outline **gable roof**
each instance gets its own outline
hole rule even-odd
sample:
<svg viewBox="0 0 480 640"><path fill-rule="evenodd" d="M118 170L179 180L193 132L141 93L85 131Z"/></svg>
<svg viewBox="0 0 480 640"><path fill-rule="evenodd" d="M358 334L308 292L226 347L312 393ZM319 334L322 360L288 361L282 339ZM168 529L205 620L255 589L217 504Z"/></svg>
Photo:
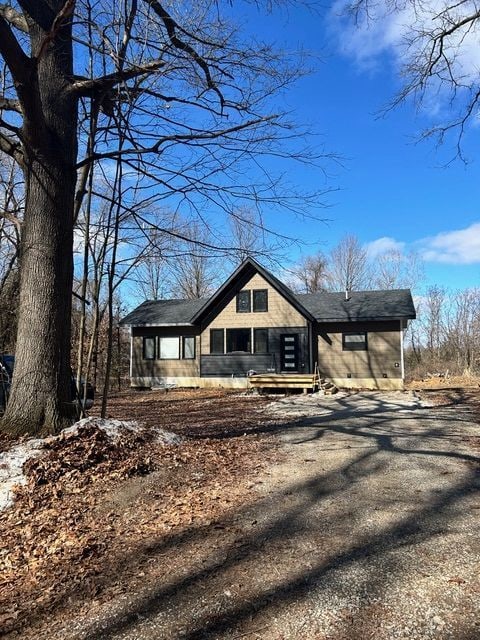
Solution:
<svg viewBox="0 0 480 640"><path fill-rule="evenodd" d="M250 257L247 257L241 264L215 293L205 303L192 318L192 323L200 322L203 319L217 306L232 299L237 289L241 289L244 284L254 275L258 273L275 289L300 313L310 320L314 320L314 318L301 302L295 294L284 284L258 263Z"/></svg>
<svg viewBox="0 0 480 640"><path fill-rule="evenodd" d="M233 298L237 290L241 289L252 276L258 273L307 319L319 322L346 322L403 319L414 319L416 315L410 290L406 289L350 292L348 301L344 292L322 292L311 294L296 294L252 258L247 258L212 296L206 299L187 300L183 299L146 301L122 319L121 326L192 326L198 324L221 306L226 304Z"/></svg>

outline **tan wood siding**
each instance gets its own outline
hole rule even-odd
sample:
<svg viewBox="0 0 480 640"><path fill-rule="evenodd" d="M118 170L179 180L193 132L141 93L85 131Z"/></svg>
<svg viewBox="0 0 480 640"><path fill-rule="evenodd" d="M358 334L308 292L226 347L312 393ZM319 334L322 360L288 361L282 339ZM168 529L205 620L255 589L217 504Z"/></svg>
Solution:
<svg viewBox="0 0 480 640"><path fill-rule="evenodd" d="M398 379L402 377L401 362L401 338L399 321L378 323L347 323L323 326L317 331L318 343L318 363L321 374L329 378L347 378L349 373L354 378L366 378L383 379L385 373L388 379ZM342 347L342 332L356 332L359 331L367 331L368 351L344 351Z"/></svg>
<svg viewBox="0 0 480 640"><path fill-rule="evenodd" d="M298 327L306 327L307 323L306 319L280 294L259 274L255 274L241 289L251 291L264 289L268 290L268 312L237 312L236 303L236 296L228 303L204 329L201 336L201 348L203 354L208 354L210 350L210 329L243 328Z"/></svg>

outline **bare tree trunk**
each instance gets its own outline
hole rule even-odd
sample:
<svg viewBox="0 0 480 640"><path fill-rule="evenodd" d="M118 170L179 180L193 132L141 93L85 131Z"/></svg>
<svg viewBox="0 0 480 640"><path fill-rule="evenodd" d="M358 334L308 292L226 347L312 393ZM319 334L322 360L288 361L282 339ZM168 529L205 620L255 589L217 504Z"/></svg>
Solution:
<svg viewBox="0 0 480 640"><path fill-rule="evenodd" d="M83 371L83 357L86 326L86 300L89 269L89 252L90 230L90 222L92 201L93 181L93 166L91 166L88 178L88 191L85 212L85 217L83 266L83 270L81 290L80 294L81 298L81 311L78 342L77 367L77 373L76 377L78 392L82 389L81 382ZM88 143L89 154L94 152L94 140L98 115L98 109L96 105L92 103L90 117L90 131ZM84 391L86 393L86 384Z"/></svg>
<svg viewBox="0 0 480 640"><path fill-rule="evenodd" d="M92 370L92 365L95 364L92 379L92 383L95 389L96 385L97 373L96 360L94 364L93 357L98 339L99 319L99 308L98 303L95 303L92 322L91 333L85 365L85 379L90 381L90 374ZM85 384L83 400L86 401L87 387Z"/></svg>
<svg viewBox="0 0 480 640"><path fill-rule="evenodd" d="M33 22L30 27L33 60L28 99L37 105L31 112L32 118L25 117L23 128L24 171L26 186L25 216L21 240L21 259L19 315L15 368L10 398L2 424L2 429L11 433L37 433L41 431L55 432L70 423L73 413L71 398L70 344L71 297L73 273L73 207L76 181L77 131L77 98L65 90L66 78L73 73L72 58L71 25L65 24L53 44L45 45L49 34ZM59 10L64 3L56 1Z"/></svg>
<svg viewBox="0 0 480 640"><path fill-rule="evenodd" d="M123 171L122 164L118 162L114 186L117 191L117 201L112 200L112 210L115 204L115 213L113 225L114 232L113 236L111 258L110 264L108 270L108 299L107 306L108 318L107 341L107 349L101 411L101 418L106 417L110 381L110 377L112 358L113 342L114 300L116 268L117 252L121 207L122 183ZM119 147L121 149L123 142L122 136L120 136ZM110 230L111 219L109 219L109 228Z"/></svg>
<svg viewBox="0 0 480 640"><path fill-rule="evenodd" d="M64 166L54 166L53 162L42 164L33 161L27 187L26 215L21 244L21 278L16 358L14 375L10 398L2 424L3 429L13 433L33 433L45 429L52 433L66 425L72 416L71 399L71 374L69 365L71 300L73 265L72 255L73 231L71 220L75 182L74 171L66 171Z"/></svg>
<svg viewBox="0 0 480 640"><path fill-rule="evenodd" d="M100 320L99 308L97 304L94 311L94 316L92 324L92 330L86 364L85 373L87 379L90 379L91 372L92 383L95 389L97 385L98 369L98 359L97 355L98 351L98 336Z"/></svg>
<svg viewBox="0 0 480 640"><path fill-rule="evenodd" d="M121 392L121 385L122 363L122 351L121 344L120 327L118 323L120 314L120 309L118 309L117 316L116 338L117 356L117 383L118 391Z"/></svg>

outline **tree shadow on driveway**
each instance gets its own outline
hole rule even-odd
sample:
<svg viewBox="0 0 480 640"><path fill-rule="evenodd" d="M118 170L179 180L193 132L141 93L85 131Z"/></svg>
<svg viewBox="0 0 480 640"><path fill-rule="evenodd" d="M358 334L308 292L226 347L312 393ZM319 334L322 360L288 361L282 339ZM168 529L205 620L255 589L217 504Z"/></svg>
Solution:
<svg viewBox="0 0 480 640"><path fill-rule="evenodd" d="M453 409L415 407L405 410L405 405L378 400L362 410L348 398L339 400L335 412L275 427L284 443L286 462L271 470L266 488L244 508L229 514L209 528L195 529L159 541L148 549L148 555L165 563L164 575L146 585L74 637L88 640L127 638L291 638L454 638L460 640L478 637L478 587L475 570L479 550L475 519L479 485L478 459L463 442L463 435L477 427ZM113 564L116 570L104 574L104 588L134 566L139 573L145 569L133 555Z"/></svg>

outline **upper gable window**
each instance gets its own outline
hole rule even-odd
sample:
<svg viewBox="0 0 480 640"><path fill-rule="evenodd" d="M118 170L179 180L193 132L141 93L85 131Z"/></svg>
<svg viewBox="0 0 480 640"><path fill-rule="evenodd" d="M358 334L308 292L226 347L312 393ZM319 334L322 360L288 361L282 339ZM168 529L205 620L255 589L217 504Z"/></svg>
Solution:
<svg viewBox="0 0 480 640"><path fill-rule="evenodd" d="M268 289L262 289L260 290L253 290L253 312L268 312Z"/></svg>
<svg viewBox="0 0 480 640"><path fill-rule="evenodd" d="M237 312L243 312L243 313L251 311L251 294L250 290L242 290L237 294L236 307Z"/></svg>

